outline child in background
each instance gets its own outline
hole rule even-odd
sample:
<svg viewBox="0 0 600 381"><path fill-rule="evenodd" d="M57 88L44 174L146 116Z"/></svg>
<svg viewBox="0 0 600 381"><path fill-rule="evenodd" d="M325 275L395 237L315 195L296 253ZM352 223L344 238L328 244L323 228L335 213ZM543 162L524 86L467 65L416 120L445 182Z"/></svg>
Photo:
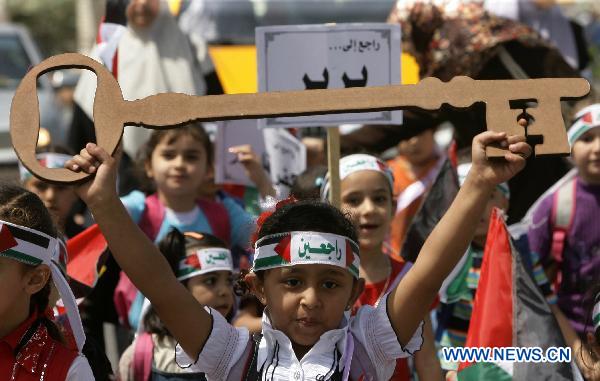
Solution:
<svg viewBox="0 0 600 381"><path fill-rule="evenodd" d="M581 339L585 340L584 328L586 316L582 306L583 296L600 277L600 198L600 104L594 104L584 108L576 114L576 120L569 130L568 136L571 147L571 158L577 170L577 175L543 200L534 212L528 235L531 251L539 256L550 281L555 287L558 299L557 305L565 315Z"/></svg>
<svg viewBox="0 0 600 381"><path fill-rule="evenodd" d="M145 175L154 193L147 196L139 191L134 191L121 199L132 218L154 242L158 242L173 228L183 231L197 231L211 233L233 246L247 247L254 224L253 219L235 203L222 203L198 199L198 192L201 184L210 176L213 160L213 148L208 136L201 125L192 124L176 129L154 131L140 153Z"/></svg>
<svg viewBox="0 0 600 381"><path fill-rule="evenodd" d="M154 131L141 152L141 160L144 166L144 172L155 193L147 195L140 191L134 191L121 199L123 203L134 221L151 240L158 242L173 228L183 231L197 231L213 234L232 247L247 248L254 223L253 218L248 214L232 199L226 197L221 201L198 199L199 188L211 174L213 155L212 143L201 125L192 124L176 129ZM130 326L136 328L143 301L141 294L134 297L135 291L126 277L122 276L115 294L117 310L123 321L128 321ZM239 261L234 257L234 267Z"/></svg>
<svg viewBox="0 0 600 381"><path fill-rule="evenodd" d="M402 140L398 145L398 156L387 162L394 176L394 197L396 201L396 208L390 230L389 245L389 252L399 260L401 251L408 227L421 206L422 198L435 179L436 169L443 161L435 141L433 128L429 128L406 140Z"/></svg>
<svg viewBox="0 0 600 381"><path fill-rule="evenodd" d="M19 167L20 181L24 188L36 194L42 201L51 214L58 229L61 234L68 238L72 237L84 230L83 226L75 223L72 218L71 213L78 199L72 186L66 185L49 183L34 177L19 161ZM63 168L65 163L73 156L66 149L62 149L58 147L51 147L38 151L36 156L42 165L51 168Z"/></svg>
<svg viewBox="0 0 600 381"><path fill-rule="evenodd" d="M174 228L158 245L178 280L183 284L199 303L212 307L230 321L234 308L234 303L232 279L233 266L231 254L224 242L210 234L193 232L182 233ZM174 351L176 341L151 306L142 316L141 332L122 355L119 366L120 380L161 380L204 379L203 374L198 374L194 377L180 368L175 362Z"/></svg>
<svg viewBox="0 0 600 381"><path fill-rule="evenodd" d="M266 306L263 322L263 335L256 345L245 329L232 328L221 315L200 305L167 269L169 265L153 244L137 228L118 199L115 189L117 162L100 147L90 143L66 165L70 169L96 175L78 188L78 193L92 211L120 265L149 298L161 318L184 350L177 353L180 365L187 360L193 370L205 372L208 380L239 380L245 374L249 380L267 377L273 380L288 380L291 374L296 379L320 380L333 379L388 379L392 374L398 358L410 355L420 348L422 319L427 313L444 279L462 256L483 210L483 204L498 183L508 180L524 167L526 158L533 151L523 137L488 131L475 137L473 144L474 165L471 174L452 205L424 245L418 260L402 280L377 307L362 306L348 322L345 317L362 291L364 281L357 276L360 262L354 227L337 209L324 203L302 202L288 204L278 209L264 221L258 232L253 270L246 278L253 291ZM508 149L504 161L487 161L484 149L491 144L500 144Z"/></svg>
<svg viewBox="0 0 600 381"><path fill-rule="evenodd" d="M340 161L341 199L341 209L350 215L357 232L361 255L360 274L365 280L365 288L354 306L355 312L362 305L371 305L376 307L386 294L392 290L411 267L408 262L401 262L383 253L382 248L394 214L394 204L392 190L394 182L392 173L386 165L375 157L363 154L357 154L344 157ZM415 367L420 380L442 380L441 369L436 354L430 318L426 316L423 332L423 345L420 351L415 354ZM394 374L390 380L410 380L410 372L407 360L403 358L398 360Z"/></svg>
<svg viewBox="0 0 600 381"><path fill-rule="evenodd" d="M56 263L60 261L61 247L51 215L37 196L31 192L16 186L8 185L0 185L0 360L0 379L10 381L41 379L52 381L95 380L88 361L81 353L85 339L75 300L62 271ZM60 330L51 319L52 313L49 307L49 299L52 280L56 286L65 304L76 347L72 347L63 336Z"/></svg>

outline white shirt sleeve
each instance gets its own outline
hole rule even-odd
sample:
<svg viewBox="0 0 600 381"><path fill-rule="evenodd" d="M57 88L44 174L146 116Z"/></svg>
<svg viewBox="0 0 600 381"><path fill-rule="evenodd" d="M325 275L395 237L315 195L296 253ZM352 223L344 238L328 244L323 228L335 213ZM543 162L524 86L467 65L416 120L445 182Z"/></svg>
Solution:
<svg viewBox="0 0 600 381"><path fill-rule="evenodd" d="M73 361L70 367L66 377L66 381L94 381L95 379L87 358L82 355L78 355Z"/></svg>
<svg viewBox="0 0 600 381"><path fill-rule="evenodd" d="M361 307L355 317L351 319L350 330L353 336L364 348L374 369L377 373L377 380L389 379L392 375L398 358L408 357L411 356L420 349L423 342L422 331L423 333L423 322L421 322L409 342L403 347L399 342L396 334L389 319L387 311L387 294L385 299L381 301L377 307L366 305Z"/></svg>
<svg viewBox="0 0 600 381"><path fill-rule="evenodd" d="M204 307L211 313L213 320L212 330L203 348L196 361L192 360L183 350L178 343L176 347L176 361L180 367L188 367L191 372L203 372L208 380L227 380L232 367L237 363L247 348L250 337L248 330L245 328L236 328L230 325L221 314L207 307Z"/></svg>

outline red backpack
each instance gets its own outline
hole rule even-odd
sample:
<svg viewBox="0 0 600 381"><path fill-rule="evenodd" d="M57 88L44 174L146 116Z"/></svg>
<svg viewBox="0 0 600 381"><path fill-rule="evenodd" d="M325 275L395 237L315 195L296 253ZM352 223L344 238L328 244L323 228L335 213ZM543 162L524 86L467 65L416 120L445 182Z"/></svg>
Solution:
<svg viewBox="0 0 600 381"><path fill-rule="evenodd" d="M229 245L231 230L228 212L222 203L215 201L197 200L197 205L204 214L209 224L214 235L221 239ZM166 210L164 206L158 198L157 194L153 194L145 198L145 207L138 225L143 232L153 241L154 241L165 218ZM115 290L113 299L118 316L122 324L130 329L128 316L130 308L137 295L138 290L123 271L120 272L120 278Z"/></svg>

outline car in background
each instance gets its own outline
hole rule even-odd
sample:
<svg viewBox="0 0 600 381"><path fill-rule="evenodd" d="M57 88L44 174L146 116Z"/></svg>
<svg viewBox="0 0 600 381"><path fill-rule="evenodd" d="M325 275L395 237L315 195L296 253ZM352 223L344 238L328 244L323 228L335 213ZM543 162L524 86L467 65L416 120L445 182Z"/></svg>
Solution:
<svg viewBox="0 0 600 381"><path fill-rule="evenodd" d="M41 61L41 55L36 45L25 28L18 25L7 23L0 23L0 154L0 166L4 167L8 166L13 167L17 164L17 157L12 147L10 136L10 125L9 118L12 99L15 91L21 80L29 69ZM53 109L54 99L54 91L49 80L44 76L38 80L37 93L40 109L31 112L40 112L41 125L51 130L52 126L48 125L56 113Z"/></svg>

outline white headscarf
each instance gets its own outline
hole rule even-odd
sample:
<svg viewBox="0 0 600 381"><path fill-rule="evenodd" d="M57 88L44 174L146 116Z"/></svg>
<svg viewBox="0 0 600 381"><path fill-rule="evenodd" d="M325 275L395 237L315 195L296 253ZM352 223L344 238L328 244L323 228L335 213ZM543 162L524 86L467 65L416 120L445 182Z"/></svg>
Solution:
<svg viewBox="0 0 600 381"><path fill-rule="evenodd" d="M117 49L118 58L117 71L118 81L125 100L135 100L159 93L170 92L182 93L192 95L204 95L207 89L190 42L180 29L174 18L169 12L166 2L161 0L159 14L149 27L142 29L135 29L130 26L115 35L108 41L108 45L114 44L114 40L118 40ZM130 126L124 130L123 147L128 156L135 157L140 146L145 143L151 131L144 128ZM85 87L87 91L76 91L75 99L90 118L92 117L93 93L95 89L95 77L91 72L79 81L78 87ZM108 60L104 57L103 64L108 65Z"/></svg>

